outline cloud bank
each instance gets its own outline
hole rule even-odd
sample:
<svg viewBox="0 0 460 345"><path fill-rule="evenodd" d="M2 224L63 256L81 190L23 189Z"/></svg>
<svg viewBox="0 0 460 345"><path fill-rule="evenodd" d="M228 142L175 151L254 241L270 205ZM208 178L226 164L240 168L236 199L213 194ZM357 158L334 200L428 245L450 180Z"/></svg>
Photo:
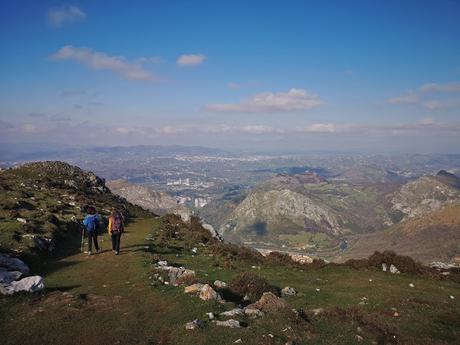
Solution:
<svg viewBox="0 0 460 345"><path fill-rule="evenodd" d="M140 81L153 80L157 79L152 73L144 68L141 63L137 62L134 63L127 61L125 57L121 56L111 56L101 52L96 52L89 48L85 47L74 47L70 45L66 45L60 49L50 57L52 60L57 61L71 60L84 65L89 68L95 70L105 70L110 71L120 76L125 79Z"/></svg>
<svg viewBox="0 0 460 345"><path fill-rule="evenodd" d="M276 93L268 92L257 94L251 98L244 100L239 103L223 103L209 104L205 106L205 110L209 111L218 112L249 113L262 113L285 112L308 110L321 106L325 104L317 95L310 93L303 89L298 89L292 88L287 92L280 92Z"/></svg>
<svg viewBox="0 0 460 345"><path fill-rule="evenodd" d="M460 83L456 82L442 84L434 83L424 84L415 90L411 90L402 95L395 97L386 100L386 103L394 105L407 104L416 105L420 105L429 110L433 111L457 107L460 107L460 97L456 94L460 94Z"/></svg>

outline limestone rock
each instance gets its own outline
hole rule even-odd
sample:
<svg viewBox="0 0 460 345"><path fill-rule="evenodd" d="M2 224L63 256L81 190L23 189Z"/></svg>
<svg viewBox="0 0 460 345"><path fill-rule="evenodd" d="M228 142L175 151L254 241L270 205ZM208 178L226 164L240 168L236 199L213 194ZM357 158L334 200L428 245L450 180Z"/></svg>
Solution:
<svg viewBox="0 0 460 345"><path fill-rule="evenodd" d="M284 296L293 296L297 294L296 290L291 287L286 287L281 290L281 295Z"/></svg>
<svg viewBox="0 0 460 345"><path fill-rule="evenodd" d="M0 268L0 284L9 284L12 282L17 280L21 277L22 273L18 271L8 271L4 269Z"/></svg>
<svg viewBox="0 0 460 345"><path fill-rule="evenodd" d="M230 320L222 321L215 321L215 322L217 326L221 326L233 328L239 328L241 327L240 322L234 319L228 319Z"/></svg>
<svg viewBox="0 0 460 345"><path fill-rule="evenodd" d="M220 295L210 286L211 285L205 284L202 288L199 295L200 299L207 301L210 300L219 300L221 299Z"/></svg>
<svg viewBox="0 0 460 345"><path fill-rule="evenodd" d="M213 285L217 288L223 288L227 287L227 284L224 282L219 280L215 280L217 281L214 281Z"/></svg>
<svg viewBox="0 0 460 345"><path fill-rule="evenodd" d="M36 292L44 289L45 287L43 278L40 276L31 276L22 279L18 281L13 281L12 283L5 285L0 285L0 293L7 295L11 295L17 292L23 291L28 292Z"/></svg>
<svg viewBox="0 0 460 345"><path fill-rule="evenodd" d="M251 318L255 318L258 317L263 316L263 312L258 309L253 308L249 308L247 306L244 310L245 315Z"/></svg>
<svg viewBox="0 0 460 345"><path fill-rule="evenodd" d="M232 309L232 310L220 313L220 316L243 316L244 314L244 310L240 308L234 308L236 309Z"/></svg>
<svg viewBox="0 0 460 345"><path fill-rule="evenodd" d="M252 309L257 309L267 313L276 313L282 310L289 308L289 306L287 302L273 294L272 292L264 292L261 298L256 302L248 306L247 308Z"/></svg>
<svg viewBox="0 0 460 345"><path fill-rule="evenodd" d="M400 272L392 263L390 266L390 269L389 269L392 274L400 274Z"/></svg>
<svg viewBox="0 0 460 345"><path fill-rule="evenodd" d="M20 272L24 275L28 275L30 271L28 266L21 260L17 258L12 257L6 254L0 254L0 267L2 267L9 271L18 271Z"/></svg>
<svg viewBox="0 0 460 345"><path fill-rule="evenodd" d="M198 319L196 319L192 321L187 323L185 327L187 331L188 330L196 330L202 328L203 326L204 325L202 321Z"/></svg>
<svg viewBox="0 0 460 345"><path fill-rule="evenodd" d="M197 283L186 287L185 286L184 293L189 294L195 294L201 292L201 291L204 286L205 285L201 283Z"/></svg>

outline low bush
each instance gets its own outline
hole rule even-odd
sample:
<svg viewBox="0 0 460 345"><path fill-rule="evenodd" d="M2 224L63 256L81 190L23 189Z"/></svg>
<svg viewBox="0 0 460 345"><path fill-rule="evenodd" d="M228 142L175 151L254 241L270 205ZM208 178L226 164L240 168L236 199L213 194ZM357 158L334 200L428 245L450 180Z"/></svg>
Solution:
<svg viewBox="0 0 460 345"><path fill-rule="evenodd" d="M279 296L279 289L269 284L268 281L251 272L245 272L240 274L233 278L229 285L230 290L235 294L244 298L245 296L248 297L251 302L255 302L260 299L260 298L264 292L271 292Z"/></svg>

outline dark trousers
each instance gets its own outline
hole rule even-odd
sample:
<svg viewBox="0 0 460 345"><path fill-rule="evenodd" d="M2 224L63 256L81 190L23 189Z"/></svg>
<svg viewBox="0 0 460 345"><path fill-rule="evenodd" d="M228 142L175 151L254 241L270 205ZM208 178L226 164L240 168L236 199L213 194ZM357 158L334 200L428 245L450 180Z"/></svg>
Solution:
<svg viewBox="0 0 460 345"><path fill-rule="evenodd" d="M111 234L112 245L112 249L118 253L120 250L120 246L121 232L115 232Z"/></svg>
<svg viewBox="0 0 460 345"><path fill-rule="evenodd" d="M91 232L87 232L88 236L88 251L91 252L92 250L92 244L94 240L94 243L96 251L100 250L99 249L97 238L98 236L97 231L93 231Z"/></svg>

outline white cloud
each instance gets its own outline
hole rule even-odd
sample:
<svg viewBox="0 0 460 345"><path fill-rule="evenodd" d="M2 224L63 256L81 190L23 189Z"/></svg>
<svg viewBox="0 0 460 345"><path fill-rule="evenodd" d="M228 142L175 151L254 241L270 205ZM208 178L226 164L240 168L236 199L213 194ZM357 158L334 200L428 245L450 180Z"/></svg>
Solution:
<svg viewBox="0 0 460 345"><path fill-rule="evenodd" d="M420 87L420 91L426 93L460 93L460 83L449 83L443 84L431 83L429 84L425 84Z"/></svg>
<svg viewBox="0 0 460 345"><path fill-rule="evenodd" d="M431 83L421 85L418 89L410 91L400 96L388 99L386 103L395 105L400 104L407 104L420 105L426 108L426 109L434 111L444 109L456 107L460 105L460 101L457 96L452 99L446 99L438 96L441 96L455 94L460 94L460 83L454 82L445 84Z"/></svg>
<svg viewBox="0 0 460 345"><path fill-rule="evenodd" d="M387 103L392 104L414 104L418 102L419 98L419 97L416 92L411 91L403 95L389 99L388 98Z"/></svg>
<svg viewBox="0 0 460 345"><path fill-rule="evenodd" d="M110 56L101 52L96 52L89 48L83 47L74 47L70 45L67 45L58 50L56 53L51 56L51 59L55 61L72 60L82 64L94 70L108 70L117 74L126 79L133 80L152 80L156 79L154 75L143 67L141 63L133 63L129 62L122 56Z"/></svg>
<svg viewBox="0 0 460 345"><path fill-rule="evenodd" d="M178 66L183 67L193 67L201 65L206 59L206 56L202 54L183 54L178 57L176 62Z"/></svg>
<svg viewBox="0 0 460 345"><path fill-rule="evenodd" d="M325 104L317 95L309 93L305 90L292 88L287 92L283 92L273 93L269 92L257 94L251 98L238 103L209 104L204 107L207 111L221 112L261 113L282 112L287 112L307 110L321 106Z"/></svg>
<svg viewBox="0 0 460 345"><path fill-rule="evenodd" d="M316 123L305 127L301 129L302 132L313 133L333 133L338 131L339 129L337 125L330 123Z"/></svg>
<svg viewBox="0 0 460 345"><path fill-rule="evenodd" d="M47 15L48 23L52 26L58 28L64 26L65 24L69 24L77 22L82 21L86 18L86 13L76 6L70 6L66 5L68 6L64 6L57 8L53 8L49 9Z"/></svg>

